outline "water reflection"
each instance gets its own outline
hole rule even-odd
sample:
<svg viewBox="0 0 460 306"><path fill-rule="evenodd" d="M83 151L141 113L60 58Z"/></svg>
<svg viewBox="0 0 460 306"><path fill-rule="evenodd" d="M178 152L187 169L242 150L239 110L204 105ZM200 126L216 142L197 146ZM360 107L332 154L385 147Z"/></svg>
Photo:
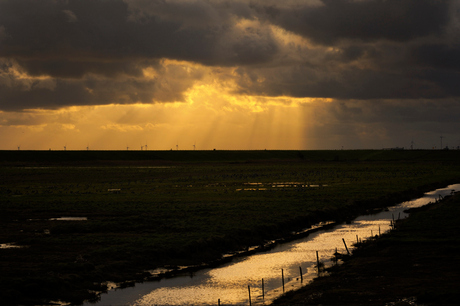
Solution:
<svg viewBox="0 0 460 306"><path fill-rule="evenodd" d="M87 219L87 217L59 217L57 218L51 218L48 220L53 221L86 221Z"/></svg>
<svg viewBox="0 0 460 306"><path fill-rule="evenodd" d="M202 270L192 275L182 276L155 282L147 282L131 288L111 291L107 294L102 295L101 300L97 305L110 305L117 304L143 306L148 305L217 305L218 299L222 305L248 305L249 300L248 287L251 286L251 299L252 305L260 305L269 304L283 293L282 269L284 277L284 291L300 288L317 276L316 257L317 251L320 260L327 266L332 265L331 258L336 249L341 253L346 254L344 240L350 250L356 242L388 231L391 227L392 220L406 217L405 209L426 205L442 196L450 194L452 190L460 190L460 183L449 187L428 193L422 198L406 202L374 215L369 215L358 217L349 224L341 224L331 229L318 231L302 239L277 246L269 251L242 258L236 259L232 262L218 268ZM264 298L262 298L262 278L264 282ZM301 282L300 269L302 270L303 283Z"/></svg>
<svg viewBox="0 0 460 306"><path fill-rule="evenodd" d="M326 187L330 185L324 184L314 184L298 182L274 182L270 183L252 182L244 183L244 185L251 186L252 187L246 188L239 188L235 190L238 191L265 191L273 189L284 189L282 190L292 189L315 188Z"/></svg>
<svg viewBox="0 0 460 306"><path fill-rule="evenodd" d="M0 249L4 249L19 248L23 248L26 246L15 245L17 244L11 243L2 243L4 244L0 244Z"/></svg>

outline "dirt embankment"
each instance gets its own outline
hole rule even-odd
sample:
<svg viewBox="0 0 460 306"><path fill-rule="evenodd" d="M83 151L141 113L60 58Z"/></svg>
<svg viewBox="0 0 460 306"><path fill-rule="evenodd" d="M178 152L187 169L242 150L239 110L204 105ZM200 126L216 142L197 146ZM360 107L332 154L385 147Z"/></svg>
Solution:
<svg viewBox="0 0 460 306"><path fill-rule="evenodd" d="M413 305L458 305L458 290L460 283L460 193L427 207L416 212L412 212L410 218L399 222L396 230L376 240L365 243L354 252L352 257L343 264L330 270L330 275L317 279L307 286L297 291L288 293L276 301L273 305Z"/></svg>

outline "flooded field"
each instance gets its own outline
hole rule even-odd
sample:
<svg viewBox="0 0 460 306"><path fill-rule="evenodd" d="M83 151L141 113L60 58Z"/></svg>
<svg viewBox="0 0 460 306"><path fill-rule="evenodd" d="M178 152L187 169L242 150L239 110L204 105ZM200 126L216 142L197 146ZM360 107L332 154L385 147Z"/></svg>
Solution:
<svg viewBox="0 0 460 306"><path fill-rule="evenodd" d="M318 276L317 259L326 266L332 265L333 254L337 251L343 254L347 252L345 244L351 252L355 243L386 232L390 230L393 220L407 217L405 210L425 205L460 189L460 183L427 193L423 197L402 203L378 214L361 216L355 219L348 224L340 224L331 229L321 230L311 234L306 238L279 245L269 251L246 257L238 258L229 263L217 268L201 270L195 273L157 281L141 283L129 288L112 290L101 296L101 300L96 304L88 303L84 306L95 305L99 306L118 304L138 306L145 305L191 305L195 304L206 305L215 305L219 303L223 305L248 305L250 298L252 305L264 305L270 303L284 292L301 287Z"/></svg>
<svg viewBox="0 0 460 306"><path fill-rule="evenodd" d="M384 151L320 152L173 152L142 152L142 156L129 152L70 152L4 152L3 167L0 167L1 249L0 300L16 304L31 305L60 300L76 305L97 297L97 293L116 287L111 281L128 290L111 290L109 295L104 294L101 304L191 304L235 304L248 302L250 288L252 303L266 303L283 292L282 275L286 291L304 284L316 274L316 251L320 261L327 265L336 248L344 253L343 238L350 249L357 240L379 233L379 221L353 221L345 234L336 229L337 239L327 238L311 231L321 221L348 222L358 214L396 204L457 181L460 171L458 152L389 152ZM239 257L249 249L252 255L260 245L267 245L298 233L303 237L309 229L310 239L306 246L287 243L246 258ZM188 267L180 277L146 283L147 278L177 267ZM202 270L193 274L184 273L215 262L229 263L212 270ZM380 233L388 229L390 216L380 227ZM110 302L104 299L114 293L118 294ZM394 213L395 218L403 218L404 214Z"/></svg>

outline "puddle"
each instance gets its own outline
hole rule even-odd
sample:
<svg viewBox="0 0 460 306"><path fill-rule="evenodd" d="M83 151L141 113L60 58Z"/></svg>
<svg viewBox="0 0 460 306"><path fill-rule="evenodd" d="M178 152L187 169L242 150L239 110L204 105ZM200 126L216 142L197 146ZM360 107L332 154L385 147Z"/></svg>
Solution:
<svg viewBox="0 0 460 306"><path fill-rule="evenodd" d="M86 221L88 220L87 217L56 217L58 218L42 219L27 219L27 221L41 221L45 220L52 221Z"/></svg>
<svg viewBox="0 0 460 306"><path fill-rule="evenodd" d="M173 271L174 271L174 269L164 268L156 268L158 269L150 270L149 270L144 271L150 273L153 277L157 277Z"/></svg>
<svg viewBox="0 0 460 306"><path fill-rule="evenodd" d="M112 193L113 193L117 194L121 192L121 189L117 189L119 188L115 189L108 189L107 192Z"/></svg>
<svg viewBox="0 0 460 306"><path fill-rule="evenodd" d="M248 188L240 188L235 190L238 191L264 191L272 189L289 189L310 188L320 188L329 186L326 184L313 184L302 182L273 182L269 183L253 182L244 183L244 185L249 186Z"/></svg>
<svg viewBox="0 0 460 306"><path fill-rule="evenodd" d="M87 217L60 217L58 218L51 218L48 220L53 221L86 221L87 219Z"/></svg>
<svg viewBox="0 0 460 306"><path fill-rule="evenodd" d="M3 244L0 244L0 249L5 249L20 248L25 248L25 246L22 246L16 245L13 243L7 243Z"/></svg>

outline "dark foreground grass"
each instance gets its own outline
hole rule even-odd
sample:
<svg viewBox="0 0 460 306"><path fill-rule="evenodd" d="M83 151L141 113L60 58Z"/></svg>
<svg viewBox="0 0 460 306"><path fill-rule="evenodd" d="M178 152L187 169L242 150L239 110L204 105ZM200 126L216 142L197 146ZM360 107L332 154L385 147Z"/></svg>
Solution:
<svg viewBox="0 0 460 306"><path fill-rule="evenodd" d="M89 290L99 291L105 289L100 283L108 281L142 280L148 275L142 271L168 265L194 265L219 259L222 253L239 250L287 235L292 231L323 220L345 220L364 211L393 204L418 195L422 192L457 182L460 177L460 151L246 151L160 152L16 152L1 152L0 183L0 243L15 243L25 248L0 249L0 301L9 304L42 304L50 300L64 300L76 304L96 295ZM50 218L69 217L86 217L87 221L52 221Z"/></svg>
<svg viewBox="0 0 460 306"><path fill-rule="evenodd" d="M354 251L352 258L342 265L331 269L331 275L314 280L312 284L295 292L291 292L276 301L274 305L459 305L458 289L460 286L460 193L451 198L447 199L438 204L431 205L411 214L410 218L399 222L396 230L376 240L365 243Z"/></svg>

